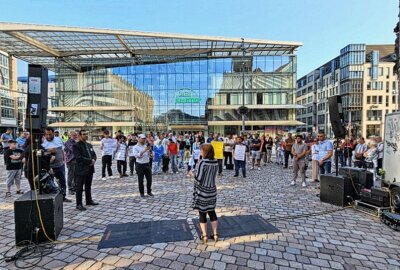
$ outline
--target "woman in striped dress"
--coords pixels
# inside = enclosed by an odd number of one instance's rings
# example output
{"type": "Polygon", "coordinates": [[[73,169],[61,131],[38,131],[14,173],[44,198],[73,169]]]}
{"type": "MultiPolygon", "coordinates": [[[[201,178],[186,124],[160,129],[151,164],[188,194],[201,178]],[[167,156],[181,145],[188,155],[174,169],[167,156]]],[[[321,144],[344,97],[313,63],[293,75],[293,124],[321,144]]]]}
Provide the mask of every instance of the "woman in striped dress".
{"type": "Polygon", "coordinates": [[[213,238],[215,242],[218,241],[218,234],[217,229],[218,223],[215,211],[217,196],[217,191],[215,182],[218,171],[218,161],[214,157],[214,150],[211,144],[203,144],[201,147],[201,154],[202,158],[196,167],[193,196],[193,208],[199,210],[199,220],[202,233],[202,239],[204,243],[207,243],[208,238],[207,233],[207,213],[208,213],[213,231],[213,238]]]}

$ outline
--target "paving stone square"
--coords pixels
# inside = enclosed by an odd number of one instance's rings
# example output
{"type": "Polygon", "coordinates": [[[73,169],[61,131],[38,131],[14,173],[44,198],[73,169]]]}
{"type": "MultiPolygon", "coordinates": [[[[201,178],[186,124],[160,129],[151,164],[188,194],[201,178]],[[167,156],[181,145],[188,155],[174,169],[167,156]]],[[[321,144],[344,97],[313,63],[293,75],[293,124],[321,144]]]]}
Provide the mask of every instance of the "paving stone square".
{"type": "MultiPolygon", "coordinates": [[[[265,235],[253,235],[223,239],[215,245],[212,241],[205,245],[199,240],[191,219],[196,218],[198,213],[191,208],[193,180],[186,177],[186,171],[181,171],[177,174],[153,175],[153,197],[139,198],[137,175],[101,181],[101,165],[98,159],[92,189],[93,198],[101,204],[97,206],[89,206],[87,211],[80,212],[75,209],[75,197],[68,196],[74,202],[64,204],[64,227],[59,237],[60,243],[32,269],[400,269],[400,232],[394,231],[375,218],[351,209],[301,218],[288,219],[288,216],[303,215],[341,208],[321,202],[317,196],[316,184],[309,182],[307,188],[302,188],[300,184],[290,187],[292,172],[275,164],[261,167],[261,171],[248,169],[248,178],[233,178],[233,171],[224,170],[224,176],[217,178],[218,199],[216,212],[220,216],[258,214],[280,230],[280,233],[265,235]],[[196,240],[189,241],[132,246],[97,250],[97,244],[108,224],[172,219],[187,219],[196,240]],[[89,240],[81,241],[89,236],[89,240]]],[[[14,219],[13,203],[17,196],[13,188],[13,198],[5,198],[5,167],[1,163],[0,188],[0,249],[1,255],[15,244],[14,219]]],[[[13,262],[0,261],[0,269],[16,269],[13,262]]],[[[22,179],[23,190],[28,190],[27,179],[22,179]]],[[[116,162],[113,161],[114,174],[116,174],[116,162]]],[[[99,148],[95,147],[99,156],[99,148]]]]}

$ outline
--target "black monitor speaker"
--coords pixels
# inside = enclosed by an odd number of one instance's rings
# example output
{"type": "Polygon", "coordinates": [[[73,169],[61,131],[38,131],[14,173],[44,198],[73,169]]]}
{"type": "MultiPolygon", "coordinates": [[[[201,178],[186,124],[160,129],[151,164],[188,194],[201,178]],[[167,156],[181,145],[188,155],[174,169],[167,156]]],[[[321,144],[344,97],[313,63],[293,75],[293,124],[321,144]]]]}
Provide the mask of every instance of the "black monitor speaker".
{"type": "Polygon", "coordinates": [[[354,200],[354,194],[352,185],[349,179],[342,176],[341,175],[337,176],[333,174],[326,174],[320,176],[320,201],[343,207],[347,206],[350,203],[354,200]]]}
{"type": "Polygon", "coordinates": [[[39,243],[48,241],[48,238],[45,236],[39,216],[37,205],[39,205],[42,222],[47,235],[52,240],[56,240],[63,227],[63,197],[61,193],[51,194],[37,194],[37,198],[38,202],[36,202],[36,195],[35,191],[29,191],[14,201],[15,236],[16,245],[22,245],[23,241],[27,240],[39,243]]]}
{"type": "Polygon", "coordinates": [[[329,97],[328,101],[329,107],[329,113],[332,130],[336,138],[344,138],[346,135],[346,131],[344,127],[344,116],[343,112],[341,96],[337,95],[329,97]]]}

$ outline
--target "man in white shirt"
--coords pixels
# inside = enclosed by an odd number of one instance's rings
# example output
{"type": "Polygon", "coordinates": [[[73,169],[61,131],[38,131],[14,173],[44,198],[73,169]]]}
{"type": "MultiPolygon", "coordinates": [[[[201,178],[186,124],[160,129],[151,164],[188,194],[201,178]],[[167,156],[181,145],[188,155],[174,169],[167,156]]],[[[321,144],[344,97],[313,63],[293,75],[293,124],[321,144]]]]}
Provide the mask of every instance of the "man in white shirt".
{"type": "Polygon", "coordinates": [[[354,166],[359,168],[363,168],[364,166],[364,162],[365,156],[364,158],[364,153],[366,153],[368,149],[368,147],[363,137],[359,137],[361,138],[358,138],[356,147],[353,153],[353,158],[354,166]]]}
{"type": "Polygon", "coordinates": [[[232,163],[232,147],[235,143],[235,141],[232,134],[231,134],[227,136],[229,137],[225,137],[224,140],[224,163],[225,169],[228,164],[231,165],[232,163]]]}
{"type": "Polygon", "coordinates": [[[246,145],[242,142],[244,141],[243,137],[239,136],[236,139],[236,143],[233,148],[233,153],[235,169],[235,173],[234,177],[238,177],[239,175],[239,170],[241,167],[242,171],[242,174],[243,178],[246,178],[246,145]]]}
{"type": "Polygon", "coordinates": [[[145,197],[144,192],[144,177],[146,177],[147,194],[152,197],[153,195],[151,191],[152,181],[152,174],[150,164],[150,154],[151,146],[146,144],[146,137],[143,133],[138,136],[138,143],[134,146],[133,150],[133,154],[136,159],[136,169],[138,177],[138,182],[140,195],[143,199],[145,197]]]}
{"type": "Polygon", "coordinates": [[[63,197],[63,202],[72,202],[66,196],[66,190],[67,188],[65,172],[64,155],[63,147],[60,145],[59,140],[55,139],[54,133],[54,129],[51,127],[47,127],[45,130],[45,139],[42,144],[43,148],[52,155],[50,166],[54,173],[54,176],[58,179],[63,197]]]}
{"type": "Polygon", "coordinates": [[[112,167],[111,169],[113,156],[116,150],[117,146],[117,140],[113,138],[110,137],[110,134],[108,130],[105,130],[103,133],[104,137],[101,141],[102,159],[102,180],[107,180],[106,175],[106,166],[109,178],[112,178],[112,167]]]}

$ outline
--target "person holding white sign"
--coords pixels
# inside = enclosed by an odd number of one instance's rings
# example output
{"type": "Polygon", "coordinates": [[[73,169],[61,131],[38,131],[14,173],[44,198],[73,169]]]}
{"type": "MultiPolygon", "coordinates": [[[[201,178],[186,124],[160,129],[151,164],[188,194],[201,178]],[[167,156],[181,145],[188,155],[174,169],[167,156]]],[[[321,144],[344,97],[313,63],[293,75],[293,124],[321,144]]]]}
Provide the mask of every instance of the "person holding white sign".
{"type": "Polygon", "coordinates": [[[244,141],[243,137],[239,136],[236,139],[236,144],[234,145],[233,152],[234,161],[235,169],[235,173],[234,177],[238,177],[239,175],[239,170],[241,167],[242,171],[243,178],[246,178],[246,145],[242,142],[244,141]]]}

